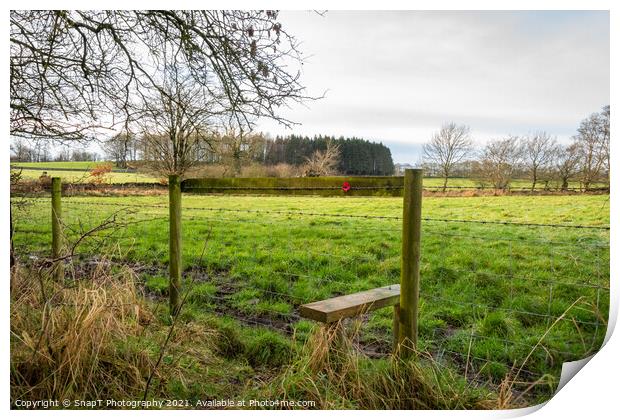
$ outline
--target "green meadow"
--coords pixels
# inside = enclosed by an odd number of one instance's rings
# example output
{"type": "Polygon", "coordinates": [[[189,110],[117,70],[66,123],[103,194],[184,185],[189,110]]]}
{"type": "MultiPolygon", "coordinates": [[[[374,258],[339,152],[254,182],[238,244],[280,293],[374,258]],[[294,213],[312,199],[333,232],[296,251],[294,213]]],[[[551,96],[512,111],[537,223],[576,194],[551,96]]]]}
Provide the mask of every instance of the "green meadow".
{"type": "Polygon", "coordinates": [[[10,166],[17,166],[21,167],[37,169],[42,168],[54,168],[67,169],[88,171],[96,166],[103,164],[111,164],[114,170],[116,167],[113,162],[105,161],[54,161],[52,162],[12,162],[10,166]]]}
{"type": "MultiPolygon", "coordinates": [[[[52,177],[61,177],[66,182],[82,183],[83,182],[92,182],[89,171],[96,166],[105,163],[112,163],[110,162],[83,162],[15,162],[11,164],[12,168],[18,166],[28,169],[22,169],[22,175],[23,179],[33,180],[39,178],[44,171],[40,168],[45,168],[45,172],[52,177]]],[[[126,173],[112,172],[107,175],[105,181],[108,183],[146,183],[159,182],[159,178],[143,173],[126,173]]],[[[448,182],[448,187],[457,187],[478,188],[481,186],[479,181],[468,178],[450,178],[448,182]]],[[[428,188],[438,188],[443,186],[443,178],[429,177],[424,179],[424,186],[428,188]]],[[[523,179],[516,179],[511,182],[511,188],[516,189],[527,189],[531,188],[531,182],[523,179]]],[[[559,189],[561,185],[556,179],[548,183],[547,187],[551,189],[559,189]]],[[[569,181],[569,188],[580,188],[579,182],[573,181],[569,181]]],[[[541,189],[545,189],[545,180],[538,182],[536,188],[541,189]]],[[[606,187],[606,184],[598,184],[594,183],[591,188],[602,187],[606,187]]],[[[486,184],[483,188],[490,188],[490,185],[486,184]]],[[[112,169],[116,169],[116,165],[112,165],[112,169]]],[[[17,169],[12,169],[12,172],[17,171],[17,169]]]]}
{"type": "MultiPolygon", "coordinates": [[[[51,177],[61,177],[63,182],[78,183],[86,183],[95,181],[90,175],[90,171],[98,165],[107,164],[112,164],[112,170],[116,169],[116,166],[110,162],[88,162],[15,162],[11,164],[11,173],[20,173],[23,180],[36,180],[40,178],[44,172],[51,177]],[[20,169],[15,168],[20,166],[20,169]]],[[[126,183],[146,183],[159,182],[158,178],[142,173],[111,172],[104,176],[104,182],[113,184],[126,183]]]]}
{"type": "MultiPolygon", "coordinates": [[[[605,227],[609,225],[609,195],[566,196],[426,197],[423,204],[420,316],[419,323],[420,349],[437,363],[463,376],[469,384],[497,387],[503,379],[518,372],[517,383],[536,383],[528,391],[532,401],[542,401],[554,393],[563,363],[596,353],[605,335],[609,301],[609,230],[576,227],[605,227]],[[563,225],[559,226],[532,226],[519,224],[563,225]]],[[[295,346],[305,342],[318,325],[298,316],[298,307],[302,304],[399,282],[402,198],[341,198],[240,196],[207,196],[183,194],[183,240],[184,290],[188,297],[182,315],[184,322],[214,322],[225,331],[239,331],[245,352],[221,353],[228,370],[244,377],[246,385],[254,380],[244,367],[266,366],[272,378],[282,374],[295,356],[295,346]]],[[[73,273],[85,270],[103,258],[132,267],[143,294],[161,318],[166,316],[168,247],[167,197],[77,197],[63,197],[63,220],[67,244],[75,243],[82,234],[105,222],[111,222],[79,243],[72,261],[73,273]]],[[[29,262],[50,255],[50,198],[14,199],[15,249],[19,259],[29,262]]],[[[378,370],[391,351],[392,308],[386,308],[361,317],[355,341],[357,350],[369,358],[368,363],[378,370]]],[[[199,395],[192,381],[178,385],[177,395],[199,395]]],[[[214,388],[212,394],[224,393],[224,388],[214,388]]]]}

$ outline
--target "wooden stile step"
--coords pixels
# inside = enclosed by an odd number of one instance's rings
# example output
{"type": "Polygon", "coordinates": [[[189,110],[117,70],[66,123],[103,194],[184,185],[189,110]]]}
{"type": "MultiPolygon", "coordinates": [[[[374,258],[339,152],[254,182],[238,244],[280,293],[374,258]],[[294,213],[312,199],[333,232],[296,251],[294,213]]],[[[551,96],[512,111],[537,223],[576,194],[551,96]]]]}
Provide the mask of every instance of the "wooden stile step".
{"type": "Polygon", "coordinates": [[[307,304],[300,306],[300,314],[302,317],[325,323],[335,322],[343,318],[353,317],[369,311],[398,304],[400,300],[400,284],[396,284],[347,295],[341,296],[307,304]]]}

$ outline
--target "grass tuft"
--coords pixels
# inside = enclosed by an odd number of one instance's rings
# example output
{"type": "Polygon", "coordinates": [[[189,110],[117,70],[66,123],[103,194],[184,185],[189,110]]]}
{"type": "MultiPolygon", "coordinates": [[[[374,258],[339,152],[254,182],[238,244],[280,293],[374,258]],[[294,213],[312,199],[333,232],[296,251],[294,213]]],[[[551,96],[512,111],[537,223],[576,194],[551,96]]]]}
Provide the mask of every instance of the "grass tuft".
{"type": "MultiPolygon", "coordinates": [[[[419,353],[408,361],[396,358],[373,360],[354,350],[358,331],[356,327],[347,330],[341,322],[317,329],[300,350],[298,359],[266,388],[259,391],[260,397],[315,401],[317,409],[485,409],[498,407],[500,403],[498,395],[486,388],[473,386],[453,371],[436,363],[429,354],[419,353]]],[[[503,408],[515,406],[506,402],[503,408]]]]}
{"type": "Polygon", "coordinates": [[[281,367],[289,363],[291,359],[293,348],[291,342],[276,332],[262,329],[255,332],[247,341],[245,351],[245,355],[249,363],[253,366],[258,366],[281,367]]]}

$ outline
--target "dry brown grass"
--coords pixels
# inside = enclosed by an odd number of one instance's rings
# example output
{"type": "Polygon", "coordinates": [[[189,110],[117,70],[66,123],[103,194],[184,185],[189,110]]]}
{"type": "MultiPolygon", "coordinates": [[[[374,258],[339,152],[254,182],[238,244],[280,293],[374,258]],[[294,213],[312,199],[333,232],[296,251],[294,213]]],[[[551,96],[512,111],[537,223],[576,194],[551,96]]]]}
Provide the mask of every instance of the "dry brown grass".
{"type": "MultiPolygon", "coordinates": [[[[245,164],[241,169],[241,173],[237,176],[242,177],[293,177],[300,176],[301,171],[299,167],[283,163],[275,165],[264,165],[256,163],[245,164]]],[[[185,178],[217,178],[233,176],[230,168],[224,165],[213,164],[201,165],[190,170],[186,173],[185,178]]]]}
{"type": "Polygon", "coordinates": [[[286,178],[287,177],[295,177],[300,176],[300,168],[296,166],[284,163],[274,165],[265,167],[266,172],[265,176],[270,177],[286,178]]]}
{"type": "Polygon", "coordinates": [[[142,332],[153,316],[136,294],[133,273],[126,269],[113,276],[103,270],[95,270],[90,278],[82,280],[69,286],[51,282],[43,272],[17,267],[12,277],[11,306],[11,398],[36,400],[43,399],[96,399],[104,396],[127,397],[136,395],[144,386],[145,379],[151,367],[149,356],[146,351],[123,350],[119,343],[142,332]]]}
{"type": "Polygon", "coordinates": [[[492,390],[466,381],[463,376],[435,362],[429,353],[417,353],[407,361],[397,357],[377,360],[370,359],[355,347],[359,324],[354,322],[346,328],[341,324],[319,327],[310,337],[301,351],[301,357],[278,378],[269,389],[267,397],[274,398],[314,400],[318,409],[340,409],[344,408],[365,409],[497,409],[514,408],[522,405],[515,401],[511,383],[508,378],[499,390],[492,390]]]}

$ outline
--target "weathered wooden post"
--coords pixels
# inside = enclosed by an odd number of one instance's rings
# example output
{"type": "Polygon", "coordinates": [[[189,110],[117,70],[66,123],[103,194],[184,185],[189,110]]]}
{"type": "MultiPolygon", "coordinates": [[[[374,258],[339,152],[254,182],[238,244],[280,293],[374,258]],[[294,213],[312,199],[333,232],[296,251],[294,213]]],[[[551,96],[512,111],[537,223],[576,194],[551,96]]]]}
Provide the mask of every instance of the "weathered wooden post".
{"type": "Polygon", "coordinates": [[[418,333],[418,312],[421,246],[421,230],[422,186],[423,174],[421,169],[406,169],[404,179],[403,228],[402,237],[401,274],[399,322],[399,339],[397,351],[402,357],[409,357],[417,345],[418,333]]]}
{"type": "MultiPolygon", "coordinates": [[[[62,231],[61,220],[62,216],[61,199],[61,193],[62,185],[60,177],[52,177],[51,194],[51,198],[52,210],[51,214],[52,218],[52,259],[55,260],[61,256],[63,243],[62,236],[62,231]]],[[[58,281],[62,281],[64,277],[64,265],[62,261],[54,261],[53,277],[58,281]]]]}
{"type": "Polygon", "coordinates": [[[393,354],[397,354],[399,346],[400,338],[400,304],[398,303],[393,306],[393,354]]]}
{"type": "Polygon", "coordinates": [[[170,228],[169,237],[169,268],[170,272],[169,301],[171,315],[175,316],[179,309],[179,301],[181,276],[182,272],[181,247],[181,198],[180,179],[179,175],[169,175],[169,224],[170,228]]]}

